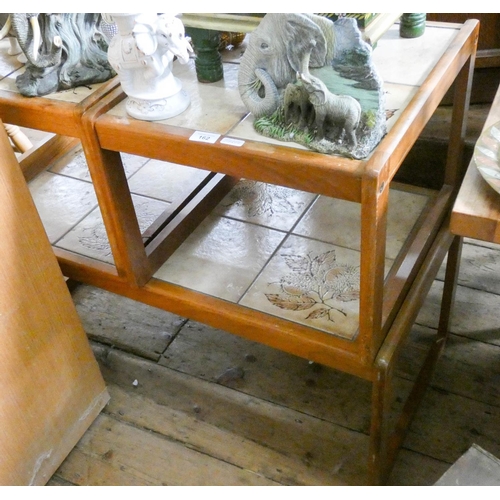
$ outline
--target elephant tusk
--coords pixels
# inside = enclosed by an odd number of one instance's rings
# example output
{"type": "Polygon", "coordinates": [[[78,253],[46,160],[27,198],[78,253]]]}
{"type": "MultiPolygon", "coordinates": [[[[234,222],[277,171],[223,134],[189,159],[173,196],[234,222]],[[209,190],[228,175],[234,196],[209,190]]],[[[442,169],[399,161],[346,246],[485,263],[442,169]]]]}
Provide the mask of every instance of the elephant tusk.
{"type": "Polygon", "coordinates": [[[11,16],[9,15],[4,25],[0,31],[0,40],[1,40],[6,37],[9,32],[11,28],[11,16]]]}
{"type": "Polygon", "coordinates": [[[60,36],[59,35],[55,35],[53,39],[53,43],[56,47],[60,48],[62,45],[62,40],[60,36]]]}
{"type": "Polygon", "coordinates": [[[33,60],[37,61],[38,54],[38,50],[40,46],[41,42],[41,35],[40,28],[37,15],[32,17],[30,17],[30,23],[32,27],[33,31],[33,60]]]}

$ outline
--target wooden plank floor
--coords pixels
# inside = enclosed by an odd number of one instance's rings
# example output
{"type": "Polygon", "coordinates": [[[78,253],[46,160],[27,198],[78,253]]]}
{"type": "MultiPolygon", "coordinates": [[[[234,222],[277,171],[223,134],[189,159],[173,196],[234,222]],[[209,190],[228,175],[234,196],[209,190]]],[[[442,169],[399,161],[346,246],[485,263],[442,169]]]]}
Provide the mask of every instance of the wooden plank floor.
{"type": "MultiPolygon", "coordinates": [[[[73,291],[73,297],[110,392],[112,399],[51,479],[51,485],[365,485],[371,387],[364,381],[220,331],[82,284],[73,291]]],[[[500,246],[467,240],[464,248],[451,335],[430,385],[398,457],[389,484],[395,485],[431,485],[474,443],[500,458],[500,246]]],[[[415,325],[398,373],[398,388],[407,390],[428,337],[436,330],[443,273],[439,273],[415,325]]],[[[478,131],[485,113],[480,112],[478,131]]]]}
{"type": "MultiPolygon", "coordinates": [[[[111,393],[111,401],[52,478],[51,484],[106,485],[298,485],[365,484],[370,386],[361,380],[243,339],[82,284],[72,294],[111,393]]],[[[496,456],[500,456],[500,326],[497,315],[500,308],[500,247],[468,241],[464,248],[452,334],[399,456],[390,480],[393,485],[432,485],[474,442],[496,456]]],[[[399,372],[401,385],[409,384],[417,351],[436,327],[441,281],[437,279],[412,331],[412,353],[399,372]]]]}
{"type": "MultiPolygon", "coordinates": [[[[370,388],[366,382],[243,339],[82,284],[72,294],[111,393],[111,401],[52,478],[50,484],[105,485],[291,485],[365,484],[370,388]]],[[[399,456],[389,483],[396,485],[431,485],[474,443],[500,457],[500,326],[497,318],[500,304],[500,248],[471,241],[465,245],[451,336],[399,456]]],[[[413,354],[404,363],[399,373],[401,385],[409,384],[417,351],[436,327],[441,280],[436,280],[412,333],[413,354]]]]}

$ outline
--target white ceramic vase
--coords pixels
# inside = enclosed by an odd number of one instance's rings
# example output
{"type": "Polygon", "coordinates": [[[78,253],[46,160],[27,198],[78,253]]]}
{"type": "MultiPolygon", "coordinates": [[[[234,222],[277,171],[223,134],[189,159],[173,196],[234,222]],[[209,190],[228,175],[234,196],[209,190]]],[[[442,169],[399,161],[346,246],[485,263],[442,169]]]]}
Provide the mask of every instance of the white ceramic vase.
{"type": "Polygon", "coordinates": [[[118,31],[109,44],[108,57],[110,64],[117,73],[124,91],[127,95],[126,110],[129,115],[135,118],[148,121],[163,120],[178,115],[187,109],[190,103],[189,95],[183,90],[181,81],[172,74],[172,62],[175,55],[180,63],[186,63],[192,50],[188,40],[184,37],[184,27],[180,19],[168,14],[139,14],[135,13],[119,14],[107,14],[107,18],[116,23],[118,31]]]}

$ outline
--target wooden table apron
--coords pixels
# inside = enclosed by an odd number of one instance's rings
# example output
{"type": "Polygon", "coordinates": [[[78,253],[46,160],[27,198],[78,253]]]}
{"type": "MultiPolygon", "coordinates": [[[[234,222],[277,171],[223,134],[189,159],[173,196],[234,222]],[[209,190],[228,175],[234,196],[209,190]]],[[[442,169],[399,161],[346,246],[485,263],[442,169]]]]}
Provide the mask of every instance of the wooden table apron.
{"type": "Polygon", "coordinates": [[[73,102],[49,99],[42,97],[35,97],[27,98],[17,93],[0,90],[0,115],[5,123],[10,123],[20,126],[71,137],[80,138],[81,134],[81,117],[83,113],[120,84],[116,77],[99,87],[87,97],[78,103],[73,102]]]}
{"type": "MultiPolygon", "coordinates": [[[[388,133],[367,160],[351,160],[247,139],[239,148],[219,143],[209,145],[188,140],[194,131],[165,124],[140,121],[107,113],[125,98],[119,87],[110,88],[81,113],[81,120],[75,120],[75,112],[63,109],[68,133],[78,134],[81,138],[112,250],[116,266],[96,261],[58,248],[54,248],[64,275],[207,324],[363,378],[373,383],[372,423],[370,437],[369,466],[371,482],[380,483],[386,479],[405,430],[413,414],[445,339],[456,277],[458,251],[448,227],[449,214],[460,178],[459,167],[465,132],[465,121],[479,28],[479,22],[470,19],[462,26],[452,25],[457,34],[388,133]],[[359,330],[354,340],[345,339],[156,279],[153,274],[204,215],[239,178],[251,179],[361,203],[361,270],[359,330]],[[402,162],[444,96],[454,83],[454,109],[444,184],[390,272],[384,279],[385,244],[389,187],[402,162]],[[194,194],[179,210],[179,221],[175,220],[145,246],[133,207],[119,151],[190,166],[213,172],[209,187],[194,194]],[[448,264],[440,325],[426,362],[395,429],[389,429],[388,422],[394,365],[402,345],[450,246],[453,252],[448,264]]],[[[5,104],[0,96],[0,113],[7,113],[5,120],[25,126],[52,128],[41,115],[55,112],[41,100],[28,104],[21,99],[5,104]],[[28,119],[27,107],[37,118],[28,119]]],[[[53,124],[53,132],[62,133],[64,128],[53,124]]]]}

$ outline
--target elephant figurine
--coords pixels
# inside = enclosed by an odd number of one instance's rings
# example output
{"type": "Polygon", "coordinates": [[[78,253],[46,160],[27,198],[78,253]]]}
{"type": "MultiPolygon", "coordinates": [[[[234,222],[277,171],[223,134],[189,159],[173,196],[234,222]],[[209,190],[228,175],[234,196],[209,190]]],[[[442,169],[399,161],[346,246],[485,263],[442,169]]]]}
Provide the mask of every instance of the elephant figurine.
{"type": "Polygon", "coordinates": [[[368,155],[386,133],[385,94],[382,81],[372,61],[373,48],[364,40],[355,18],[341,16],[335,22],[320,14],[282,13],[269,13],[264,16],[256,29],[249,34],[246,49],[240,60],[238,87],[242,101],[253,116],[253,126],[257,133],[280,141],[293,142],[323,154],[334,154],[360,159],[368,155]]]}
{"type": "Polygon", "coordinates": [[[345,131],[347,143],[353,148],[357,146],[357,141],[355,133],[360,121],[361,115],[361,107],[358,101],[350,95],[337,95],[330,92],[322,80],[310,74],[299,74],[299,79],[303,84],[305,89],[309,95],[309,100],[314,107],[315,115],[315,124],[317,136],[321,138],[325,136],[325,132],[327,124],[333,124],[338,126],[341,130],[341,134],[345,131]]]}
{"type": "Polygon", "coordinates": [[[238,82],[239,92],[244,103],[256,118],[274,113],[281,103],[282,95],[287,85],[296,81],[296,73],[307,73],[309,67],[322,67],[330,63],[333,58],[334,35],[333,22],[324,17],[312,14],[270,13],[265,15],[259,25],[249,36],[249,41],[240,63],[238,82]]]}
{"type": "Polygon", "coordinates": [[[185,33],[182,21],[175,16],[164,14],[109,14],[110,18],[115,21],[118,27],[118,35],[113,38],[109,46],[108,57],[111,65],[119,76],[122,87],[128,97],[126,105],[127,112],[134,118],[149,120],[159,120],[169,118],[184,111],[190,103],[189,98],[182,88],[181,82],[172,74],[172,63],[175,56],[182,65],[187,63],[193,50],[185,33]]]}
{"type": "Polygon", "coordinates": [[[53,13],[49,14],[27,13],[13,13],[8,16],[11,26],[8,32],[14,35],[27,60],[24,73],[17,77],[16,84],[24,96],[41,96],[57,91],[106,81],[115,75],[107,60],[107,41],[99,28],[102,15],[87,13],[53,13]]]}
{"type": "Polygon", "coordinates": [[[171,71],[171,65],[175,55],[181,64],[186,64],[193,50],[185,34],[183,23],[179,18],[170,16],[164,14],[160,15],[155,19],[150,19],[148,15],[144,14],[137,18],[136,22],[132,31],[136,44],[138,50],[143,54],[141,62],[145,67],[144,76],[147,79],[159,77],[166,71],[171,71]]]}

